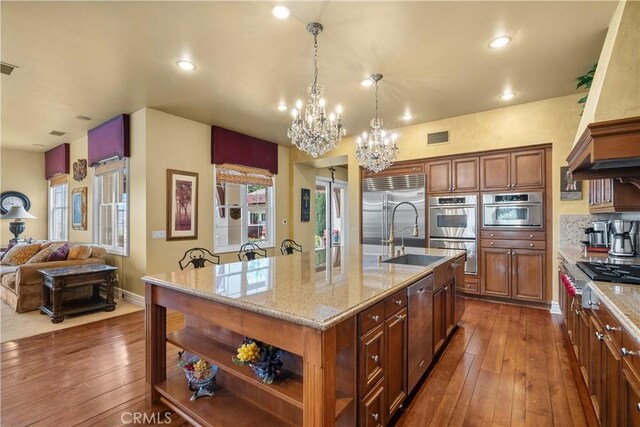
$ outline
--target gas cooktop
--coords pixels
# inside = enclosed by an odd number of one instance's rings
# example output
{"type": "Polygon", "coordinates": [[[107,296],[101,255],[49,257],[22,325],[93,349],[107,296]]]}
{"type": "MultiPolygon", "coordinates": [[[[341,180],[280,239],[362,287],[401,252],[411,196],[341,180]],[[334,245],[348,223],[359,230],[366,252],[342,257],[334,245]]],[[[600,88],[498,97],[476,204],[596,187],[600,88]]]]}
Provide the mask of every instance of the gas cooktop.
{"type": "Polygon", "coordinates": [[[603,263],[595,263],[578,261],[576,265],[591,279],[597,281],[636,284],[640,284],[640,265],[609,264],[603,263]]]}

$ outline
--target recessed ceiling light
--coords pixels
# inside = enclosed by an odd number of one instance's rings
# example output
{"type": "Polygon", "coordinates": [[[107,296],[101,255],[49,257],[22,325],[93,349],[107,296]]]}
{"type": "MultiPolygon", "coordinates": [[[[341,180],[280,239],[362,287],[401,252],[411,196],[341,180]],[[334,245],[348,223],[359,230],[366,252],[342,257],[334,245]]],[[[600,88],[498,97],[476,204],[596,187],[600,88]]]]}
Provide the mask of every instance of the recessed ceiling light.
{"type": "Polygon", "coordinates": [[[48,134],[55,136],[62,136],[66,134],[66,132],[59,131],[55,130],[53,130],[48,134]]]}
{"type": "Polygon", "coordinates": [[[505,46],[509,44],[511,40],[511,38],[507,36],[502,36],[492,40],[489,44],[489,47],[494,48],[500,48],[505,46]]]}
{"type": "Polygon", "coordinates": [[[402,117],[402,118],[404,121],[408,121],[412,119],[413,119],[413,115],[410,113],[405,113],[402,117]]]}
{"type": "Polygon", "coordinates": [[[33,146],[40,147],[44,147],[44,144],[30,144],[33,146]]]}
{"type": "Polygon", "coordinates": [[[93,119],[92,118],[85,116],[81,115],[77,115],[73,118],[75,118],[79,120],[89,121],[93,119]]]}
{"type": "Polygon", "coordinates": [[[281,103],[276,106],[276,108],[277,110],[282,111],[286,111],[288,108],[285,104],[281,103]]]}
{"type": "Polygon", "coordinates": [[[176,63],[179,68],[186,71],[193,71],[196,67],[194,63],[184,60],[180,60],[176,63]]]}
{"type": "Polygon", "coordinates": [[[499,100],[500,99],[504,101],[508,101],[512,99],[516,96],[516,94],[512,92],[506,92],[499,96],[499,100]]]}
{"type": "Polygon", "coordinates": [[[373,85],[375,83],[369,78],[362,80],[360,84],[364,87],[369,87],[373,85]]]}
{"type": "Polygon", "coordinates": [[[289,17],[290,13],[290,11],[286,6],[282,5],[277,5],[272,8],[272,12],[273,16],[279,19],[285,19],[289,17]]]}

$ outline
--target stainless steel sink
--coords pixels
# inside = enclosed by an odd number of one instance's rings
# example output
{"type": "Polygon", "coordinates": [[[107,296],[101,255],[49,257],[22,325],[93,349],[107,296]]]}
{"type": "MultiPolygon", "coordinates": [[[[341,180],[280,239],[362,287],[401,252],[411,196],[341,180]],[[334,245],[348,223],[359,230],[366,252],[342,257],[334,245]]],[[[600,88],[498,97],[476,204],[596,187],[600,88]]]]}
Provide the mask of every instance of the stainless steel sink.
{"type": "Polygon", "coordinates": [[[443,256],[424,255],[412,254],[407,254],[391,258],[381,261],[385,263],[400,264],[420,266],[427,266],[440,260],[444,258],[443,256]]]}

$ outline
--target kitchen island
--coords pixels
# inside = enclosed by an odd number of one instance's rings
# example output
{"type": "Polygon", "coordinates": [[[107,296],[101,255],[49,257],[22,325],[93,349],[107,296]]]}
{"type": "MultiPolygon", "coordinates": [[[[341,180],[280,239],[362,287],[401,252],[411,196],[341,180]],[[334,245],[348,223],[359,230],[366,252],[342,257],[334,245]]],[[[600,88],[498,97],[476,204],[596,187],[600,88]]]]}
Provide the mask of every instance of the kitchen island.
{"type": "MultiPolygon", "coordinates": [[[[385,323],[384,304],[398,304],[394,319],[405,325],[400,331],[400,354],[392,352],[395,359],[406,358],[406,288],[435,271],[448,271],[458,265],[460,274],[450,271],[449,277],[461,277],[464,251],[413,248],[411,252],[442,257],[427,265],[420,266],[380,262],[381,247],[356,245],[329,250],[326,254],[307,252],[198,269],[146,276],[146,366],[147,400],[153,404],[161,398],[188,421],[197,425],[299,425],[312,426],[355,425],[368,407],[363,398],[359,375],[371,365],[373,374],[363,380],[375,379],[380,385],[383,355],[369,355],[360,336],[367,324],[385,323]],[[216,396],[191,402],[183,372],[170,366],[177,360],[166,356],[167,342],[218,365],[216,396]],[[257,378],[248,367],[236,365],[230,360],[245,336],[284,349],[284,369],[280,379],[267,385],[257,378]],[[166,308],[184,312],[186,328],[170,334],[166,333],[166,308]]],[[[370,415],[374,425],[384,424],[386,401],[378,391],[374,396],[380,409],[370,415]]],[[[377,346],[388,345],[382,332],[374,342],[377,346]]],[[[398,378],[406,393],[406,369],[398,378]]],[[[451,324],[452,314],[448,311],[447,318],[451,324]]]]}

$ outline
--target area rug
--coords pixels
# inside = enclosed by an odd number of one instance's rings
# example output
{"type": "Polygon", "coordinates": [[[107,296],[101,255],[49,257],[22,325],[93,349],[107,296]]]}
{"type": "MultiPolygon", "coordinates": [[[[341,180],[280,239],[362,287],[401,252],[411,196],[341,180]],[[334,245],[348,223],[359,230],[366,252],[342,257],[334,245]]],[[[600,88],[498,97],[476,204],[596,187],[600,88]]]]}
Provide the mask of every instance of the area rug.
{"type": "Polygon", "coordinates": [[[57,331],[71,327],[85,324],[122,315],[142,310],[144,308],[129,303],[124,300],[116,300],[117,303],[116,310],[109,312],[101,311],[91,312],[70,316],[66,316],[63,322],[56,324],[52,323],[48,315],[43,315],[37,310],[19,314],[14,311],[10,306],[0,302],[1,321],[0,330],[0,342],[7,342],[44,333],[57,331]]]}

